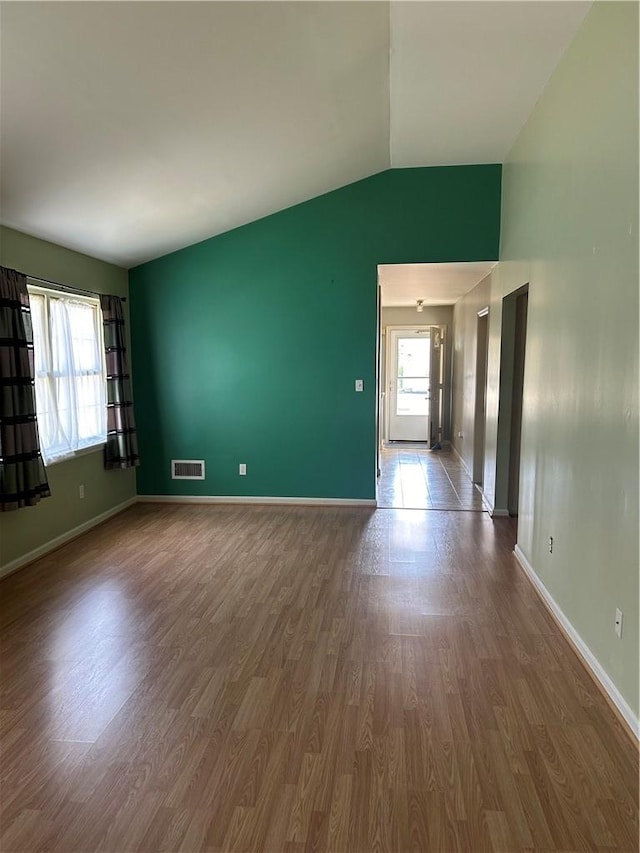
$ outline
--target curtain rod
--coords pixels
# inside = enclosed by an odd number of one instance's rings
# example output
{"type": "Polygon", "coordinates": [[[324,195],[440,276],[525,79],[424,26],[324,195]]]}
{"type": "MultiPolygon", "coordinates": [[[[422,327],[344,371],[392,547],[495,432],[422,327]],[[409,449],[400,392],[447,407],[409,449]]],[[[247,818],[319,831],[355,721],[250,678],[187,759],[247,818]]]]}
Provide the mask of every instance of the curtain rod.
{"type": "MultiPolygon", "coordinates": [[[[90,295],[91,296],[98,297],[102,294],[96,292],[63,284],[62,283],[47,279],[30,275],[27,274],[27,278],[32,281],[53,286],[55,288],[65,292],[90,295]]],[[[126,297],[119,297],[123,302],[127,301],[126,297]]]]}

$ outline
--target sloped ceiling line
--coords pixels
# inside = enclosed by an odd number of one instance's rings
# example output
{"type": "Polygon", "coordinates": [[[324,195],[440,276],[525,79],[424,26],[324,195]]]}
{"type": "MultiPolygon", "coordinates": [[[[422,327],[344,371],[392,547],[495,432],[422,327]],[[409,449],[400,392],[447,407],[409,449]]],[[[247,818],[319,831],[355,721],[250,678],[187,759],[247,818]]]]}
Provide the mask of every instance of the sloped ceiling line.
{"type": "Polygon", "coordinates": [[[392,167],[443,165],[502,161],[590,4],[579,2],[255,2],[1,3],[2,127],[0,209],[3,224],[127,268],[392,167]]]}

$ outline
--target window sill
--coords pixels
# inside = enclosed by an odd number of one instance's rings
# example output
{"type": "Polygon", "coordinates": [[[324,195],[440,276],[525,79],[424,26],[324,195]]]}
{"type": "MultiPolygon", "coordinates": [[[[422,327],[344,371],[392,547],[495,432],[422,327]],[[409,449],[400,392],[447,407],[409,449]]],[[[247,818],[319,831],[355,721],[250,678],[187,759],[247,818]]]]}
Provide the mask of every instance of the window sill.
{"type": "Polygon", "coordinates": [[[101,451],[106,445],[106,441],[104,441],[99,443],[87,446],[71,453],[68,455],[61,456],[45,463],[45,469],[48,469],[59,464],[73,460],[80,457],[101,451]]]}

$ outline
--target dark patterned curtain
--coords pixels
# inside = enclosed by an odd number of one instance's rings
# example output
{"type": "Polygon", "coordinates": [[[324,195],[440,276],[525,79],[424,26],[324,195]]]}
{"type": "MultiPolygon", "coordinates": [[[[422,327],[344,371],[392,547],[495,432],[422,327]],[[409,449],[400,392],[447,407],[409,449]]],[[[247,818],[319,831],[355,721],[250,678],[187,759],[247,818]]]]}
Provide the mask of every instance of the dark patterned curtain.
{"type": "Polygon", "coordinates": [[[0,266],[0,511],[9,511],[36,504],[40,499],[51,495],[40,450],[36,416],[33,339],[26,275],[0,266]]]}
{"type": "Polygon", "coordinates": [[[107,381],[107,439],[105,451],[105,469],[121,469],[139,466],[139,460],[130,379],[127,362],[124,317],[121,298],[103,294],[100,299],[103,314],[107,381]]]}

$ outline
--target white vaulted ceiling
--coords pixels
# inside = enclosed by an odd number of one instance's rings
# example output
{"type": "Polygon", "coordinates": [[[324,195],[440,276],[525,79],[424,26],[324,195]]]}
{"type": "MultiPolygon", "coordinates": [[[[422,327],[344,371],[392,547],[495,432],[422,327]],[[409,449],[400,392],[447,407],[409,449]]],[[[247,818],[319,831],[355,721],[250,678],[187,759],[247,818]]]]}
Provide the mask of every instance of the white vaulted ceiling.
{"type": "Polygon", "coordinates": [[[480,2],[461,2],[136,2],[0,3],[1,51],[0,136],[2,172],[0,218],[5,225],[124,266],[131,266],[393,166],[421,166],[502,161],[590,5],[582,2],[480,2]]]}
{"type": "Polygon", "coordinates": [[[500,2],[415,2],[391,4],[391,164],[395,167],[503,162],[590,4],[577,2],[500,2]]]}

